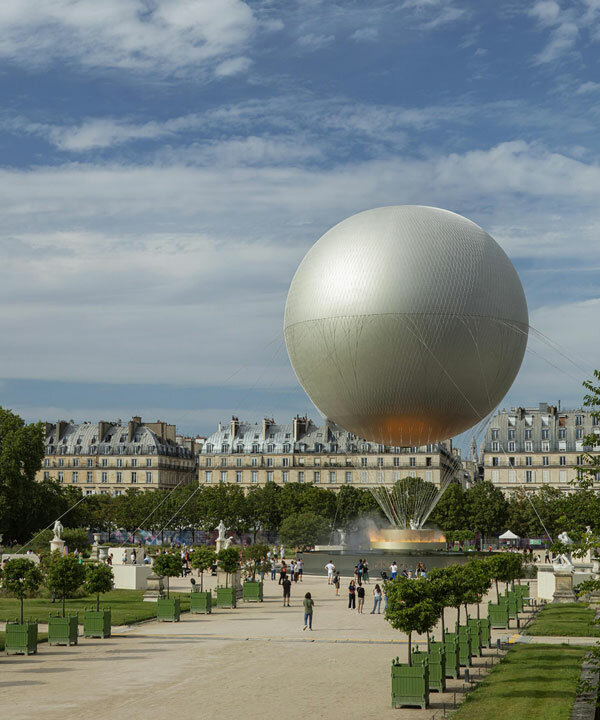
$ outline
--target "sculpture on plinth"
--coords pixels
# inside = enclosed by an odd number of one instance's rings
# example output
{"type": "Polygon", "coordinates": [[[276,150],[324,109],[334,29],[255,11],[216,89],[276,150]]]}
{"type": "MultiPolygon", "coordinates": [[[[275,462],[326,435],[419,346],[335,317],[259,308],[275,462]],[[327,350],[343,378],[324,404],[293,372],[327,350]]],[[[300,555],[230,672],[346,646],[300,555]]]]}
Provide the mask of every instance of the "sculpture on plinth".
{"type": "Polygon", "coordinates": [[[227,528],[222,520],[221,520],[216,528],[218,532],[218,536],[216,540],[216,548],[217,554],[220,550],[228,548],[231,544],[232,540],[231,538],[226,538],[225,534],[227,530],[227,528]]]}
{"type": "Polygon", "coordinates": [[[65,543],[62,539],[63,526],[60,521],[60,519],[56,519],[54,523],[53,529],[54,535],[50,543],[50,547],[52,553],[57,550],[61,553],[65,552],[64,551],[65,543]]]}

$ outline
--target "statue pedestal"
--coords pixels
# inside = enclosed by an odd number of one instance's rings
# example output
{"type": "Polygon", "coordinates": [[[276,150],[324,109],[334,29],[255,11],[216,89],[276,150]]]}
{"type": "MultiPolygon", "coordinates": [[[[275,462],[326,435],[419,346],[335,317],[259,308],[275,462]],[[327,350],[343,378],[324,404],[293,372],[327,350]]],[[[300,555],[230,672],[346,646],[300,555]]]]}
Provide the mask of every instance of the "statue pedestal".
{"type": "Polygon", "coordinates": [[[97,548],[97,557],[98,561],[103,562],[107,562],[108,558],[108,546],[98,545],[97,548]]]}
{"type": "Polygon", "coordinates": [[[162,577],[159,576],[152,572],[147,579],[146,591],[143,597],[143,601],[148,602],[154,602],[163,597],[164,586],[162,577]]]}
{"type": "Polygon", "coordinates": [[[573,590],[573,574],[571,570],[554,570],[555,585],[555,589],[552,600],[553,603],[569,603],[576,602],[577,598],[573,590]]]}
{"type": "Polygon", "coordinates": [[[63,540],[55,538],[51,540],[50,545],[51,552],[53,552],[57,549],[61,554],[65,554],[64,553],[65,542],[63,540]]]}
{"type": "Polygon", "coordinates": [[[222,586],[235,587],[237,598],[241,598],[242,594],[241,571],[237,571],[234,573],[230,574],[218,569],[217,572],[217,585],[222,586]]]}

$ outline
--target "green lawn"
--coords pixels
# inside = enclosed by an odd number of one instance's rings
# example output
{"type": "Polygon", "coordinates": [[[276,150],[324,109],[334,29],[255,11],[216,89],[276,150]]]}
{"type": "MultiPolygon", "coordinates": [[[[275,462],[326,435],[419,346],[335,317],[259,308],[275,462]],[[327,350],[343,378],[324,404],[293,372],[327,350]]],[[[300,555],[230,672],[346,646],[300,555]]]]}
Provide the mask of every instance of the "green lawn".
{"type": "Polygon", "coordinates": [[[528,635],[544,636],[600,637],[600,628],[593,624],[595,612],[584,603],[569,603],[567,604],[548,605],[541,610],[526,631],[528,635]]]}
{"type": "MultiPolygon", "coordinates": [[[[5,647],[5,635],[4,631],[0,631],[0,651],[3,651],[5,647]]],[[[38,644],[45,642],[47,642],[47,633],[38,633],[38,644]]]]}
{"type": "MultiPolygon", "coordinates": [[[[156,604],[151,602],[143,602],[143,590],[114,590],[101,596],[101,608],[110,607],[112,612],[112,625],[122,625],[156,617],[156,604]]],[[[57,600],[53,605],[48,598],[33,598],[25,601],[25,617],[37,619],[41,623],[46,623],[50,612],[55,613],[61,611],[61,602],[57,600]]],[[[0,598],[0,621],[13,620],[19,616],[19,600],[10,598],[0,598]]],[[[66,612],[80,612],[80,622],[83,621],[83,608],[95,607],[96,601],[95,596],[88,596],[83,598],[66,601],[66,612]]],[[[179,593],[181,600],[181,611],[189,611],[189,593],[179,593]]]]}
{"type": "Polygon", "coordinates": [[[482,718],[507,717],[511,720],[569,720],[586,648],[573,646],[527,645],[514,645],[507,655],[468,696],[453,718],[457,720],[482,720],[482,718]]]}

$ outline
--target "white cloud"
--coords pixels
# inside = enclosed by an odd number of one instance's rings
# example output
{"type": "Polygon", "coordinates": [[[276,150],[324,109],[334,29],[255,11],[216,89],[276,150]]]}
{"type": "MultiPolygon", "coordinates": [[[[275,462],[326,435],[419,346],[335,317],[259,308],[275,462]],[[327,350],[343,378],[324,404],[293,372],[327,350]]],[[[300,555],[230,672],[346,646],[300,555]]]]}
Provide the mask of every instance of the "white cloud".
{"type": "Polygon", "coordinates": [[[256,29],[257,21],[250,7],[241,0],[155,0],[151,4],[141,0],[46,0],[42,3],[31,0],[4,0],[0,5],[0,56],[27,66],[42,66],[55,60],[72,61],[85,67],[152,71],[162,75],[220,63],[231,57],[237,57],[256,29]]]}
{"type": "Polygon", "coordinates": [[[226,77],[238,74],[247,70],[250,66],[252,62],[249,58],[241,56],[240,57],[232,58],[219,63],[215,69],[215,75],[218,77],[226,77]]]}
{"type": "Polygon", "coordinates": [[[545,47],[536,57],[536,63],[541,64],[552,62],[564,55],[568,51],[572,49],[576,42],[579,35],[579,30],[576,24],[571,22],[563,22],[556,27],[551,33],[549,41],[545,47]]]}
{"type": "Polygon", "coordinates": [[[350,35],[350,39],[361,42],[372,42],[377,40],[379,35],[377,28],[371,27],[363,27],[365,28],[360,28],[355,31],[350,35]]]}
{"type": "Polygon", "coordinates": [[[305,35],[301,35],[297,40],[297,44],[306,49],[313,50],[317,50],[333,43],[336,38],[332,35],[327,35],[310,33],[305,35]]]}
{"type": "Polygon", "coordinates": [[[591,81],[588,81],[581,84],[574,93],[578,95],[594,93],[598,92],[600,89],[600,83],[591,81]]]}
{"type": "Polygon", "coordinates": [[[530,11],[531,16],[537,19],[540,24],[546,26],[551,26],[557,23],[561,14],[561,9],[559,4],[554,0],[539,0],[537,3],[536,1],[530,11]]]}

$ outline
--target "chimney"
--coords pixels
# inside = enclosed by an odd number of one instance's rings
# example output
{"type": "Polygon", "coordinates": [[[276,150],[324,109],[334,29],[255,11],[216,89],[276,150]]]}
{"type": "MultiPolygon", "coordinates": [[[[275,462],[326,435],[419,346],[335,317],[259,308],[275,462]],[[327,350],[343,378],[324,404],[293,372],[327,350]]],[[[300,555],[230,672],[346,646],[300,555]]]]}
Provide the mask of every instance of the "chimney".
{"type": "Polygon", "coordinates": [[[68,425],[67,421],[58,420],[56,424],[56,442],[57,446],[64,433],[64,432],[68,425]]]}
{"type": "Polygon", "coordinates": [[[274,424],[274,419],[264,418],[262,424],[262,437],[264,442],[267,438],[267,433],[271,425],[274,424]]]}
{"type": "Polygon", "coordinates": [[[231,440],[232,446],[236,437],[239,427],[239,421],[237,417],[233,416],[232,415],[231,422],[230,430],[231,432],[231,440]]]}
{"type": "Polygon", "coordinates": [[[97,442],[100,443],[102,442],[107,431],[111,424],[106,421],[99,421],[98,423],[97,438],[97,442]]]}
{"type": "Polygon", "coordinates": [[[131,420],[128,423],[127,441],[130,443],[132,442],[135,435],[136,430],[139,425],[141,425],[141,416],[133,416],[131,420]]]}
{"type": "Polygon", "coordinates": [[[307,416],[301,417],[296,416],[293,420],[293,435],[295,443],[299,441],[300,437],[307,433],[307,416]]]}

